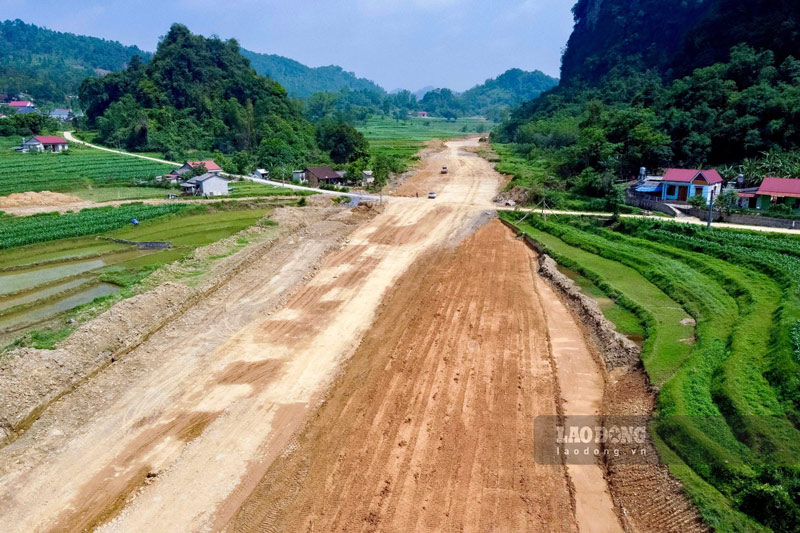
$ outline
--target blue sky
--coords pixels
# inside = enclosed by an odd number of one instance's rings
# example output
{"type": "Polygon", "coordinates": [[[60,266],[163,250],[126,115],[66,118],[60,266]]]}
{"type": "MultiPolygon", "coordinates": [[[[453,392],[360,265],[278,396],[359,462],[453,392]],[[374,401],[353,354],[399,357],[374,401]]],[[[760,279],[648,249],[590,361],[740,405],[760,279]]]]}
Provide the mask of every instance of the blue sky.
{"type": "Polygon", "coordinates": [[[21,20],[58,30],[107,38],[153,50],[172,22],[182,22],[196,33],[237,39],[242,46],[253,51],[283,55],[311,66],[335,64],[375,81],[387,89],[404,88],[415,90],[427,85],[463,90],[514,67],[530,70],[539,69],[550,75],[558,76],[561,53],[572,27],[571,9],[574,0],[179,0],[173,2],[148,0],[86,0],[27,2],[0,0],[0,17],[21,20]]]}

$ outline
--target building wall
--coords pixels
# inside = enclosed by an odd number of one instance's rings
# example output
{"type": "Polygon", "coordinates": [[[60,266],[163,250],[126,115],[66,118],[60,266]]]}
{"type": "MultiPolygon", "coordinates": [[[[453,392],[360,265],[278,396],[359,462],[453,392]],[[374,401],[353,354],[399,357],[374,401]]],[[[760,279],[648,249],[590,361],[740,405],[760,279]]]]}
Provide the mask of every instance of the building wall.
{"type": "Polygon", "coordinates": [[[213,196],[228,195],[228,181],[222,178],[211,178],[202,182],[200,185],[201,194],[208,196],[213,196]]]}

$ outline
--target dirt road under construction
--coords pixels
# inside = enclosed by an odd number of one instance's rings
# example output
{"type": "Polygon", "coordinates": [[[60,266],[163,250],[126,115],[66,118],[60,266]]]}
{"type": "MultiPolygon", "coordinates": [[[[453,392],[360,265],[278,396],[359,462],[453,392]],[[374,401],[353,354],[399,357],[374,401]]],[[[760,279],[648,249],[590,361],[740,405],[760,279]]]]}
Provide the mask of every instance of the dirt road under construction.
{"type": "Polygon", "coordinates": [[[491,216],[492,199],[503,180],[484,160],[462,150],[472,140],[450,142],[445,150],[424,160],[420,172],[402,186],[380,214],[355,228],[337,249],[324,254],[311,238],[299,241],[277,270],[261,271],[258,264],[231,280],[220,295],[201,300],[181,318],[47,408],[27,431],[0,451],[0,527],[2,531],[557,531],[610,532],[623,530],[600,466],[537,465],[534,460],[533,421],[537,415],[598,413],[603,399],[605,372],[578,322],[550,287],[536,273],[534,253],[491,216]],[[319,267],[306,275],[307,257],[320,254],[319,267]],[[429,190],[437,193],[437,200],[426,200],[429,190]]]}

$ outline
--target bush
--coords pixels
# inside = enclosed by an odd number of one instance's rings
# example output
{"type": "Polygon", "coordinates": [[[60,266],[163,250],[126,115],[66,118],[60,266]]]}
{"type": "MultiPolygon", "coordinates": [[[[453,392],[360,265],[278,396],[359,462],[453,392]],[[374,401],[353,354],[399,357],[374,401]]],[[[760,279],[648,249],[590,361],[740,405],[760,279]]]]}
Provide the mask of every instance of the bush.
{"type": "Polygon", "coordinates": [[[688,203],[689,205],[698,209],[702,209],[706,208],[708,204],[706,197],[701,195],[697,195],[688,199],[688,203]]]}

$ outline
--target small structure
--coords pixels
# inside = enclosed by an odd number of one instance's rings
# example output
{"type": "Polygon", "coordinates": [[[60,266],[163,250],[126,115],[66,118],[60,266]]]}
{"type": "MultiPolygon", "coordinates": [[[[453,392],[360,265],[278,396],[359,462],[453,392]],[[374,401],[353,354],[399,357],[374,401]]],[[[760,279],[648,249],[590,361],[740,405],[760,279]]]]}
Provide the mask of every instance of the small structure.
{"type": "Polygon", "coordinates": [[[67,122],[73,120],[75,116],[71,109],[58,108],[52,111],[49,114],[50,117],[63,122],[67,122]]]}
{"type": "Polygon", "coordinates": [[[15,110],[16,114],[25,114],[37,111],[32,101],[24,100],[13,100],[8,103],[8,105],[11,109],[15,110]]]}
{"type": "Polygon", "coordinates": [[[752,188],[732,189],[737,195],[736,205],[740,208],[751,209],[757,209],[759,196],[757,195],[758,187],[750,187],[752,188]]]}
{"type": "Polygon", "coordinates": [[[419,110],[421,111],[417,111],[416,114],[418,118],[429,118],[429,114],[427,111],[419,110]]]}
{"type": "Polygon", "coordinates": [[[270,172],[264,169],[257,169],[251,173],[251,177],[258,179],[268,180],[270,176],[270,172]]]}
{"type": "Polygon", "coordinates": [[[705,170],[682,169],[668,169],[662,180],[662,192],[661,201],[687,202],[689,198],[699,195],[705,197],[707,203],[711,201],[712,194],[716,197],[721,193],[723,180],[716,169],[705,170]]]}
{"type": "Polygon", "coordinates": [[[641,180],[637,182],[631,191],[637,196],[654,201],[661,201],[663,194],[663,176],[651,176],[645,175],[641,180]]]}
{"type": "Polygon", "coordinates": [[[206,171],[208,173],[214,173],[220,176],[222,169],[212,160],[207,160],[203,161],[191,161],[187,162],[182,166],[165,175],[164,178],[175,181],[179,180],[185,175],[202,166],[206,171]]]}
{"type": "Polygon", "coordinates": [[[205,174],[191,178],[180,185],[186,194],[197,196],[221,196],[229,194],[228,185],[228,180],[221,177],[218,173],[212,172],[207,172],[205,174]]]}
{"type": "Polygon", "coordinates": [[[303,170],[293,170],[292,173],[292,180],[295,181],[302,183],[306,183],[307,181],[305,175],[305,171],[303,170]]]}
{"type": "Polygon", "coordinates": [[[790,206],[793,211],[800,209],[800,179],[766,177],[756,192],[757,197],[756,204],[757,209],[769,209],[769,206],[783,204],[790,206]]]}
{"type": "Polygon", "coordinates": [[[362,172],[361,186],[366,187],[373,185],[375,183],[375,179],[373,171],[366,170],[362,172]]]}
{"type": "Polygon", "coordinates": [[[60,137],[54,136],[35,136],[27,140],[22,139],[22,144],[17,150],[24,153],[33,151],[38,152],[49,152],[58,153],[68,149],[68,141],[60,137]]]}
{"type": "Polygon", "coordinates": [[[309,167],[303,171],[306,182],[312,187],[318,187],[322,185],[340,185],[344,183],[344,175],[337,172],[330,167],[309,167]]]}

